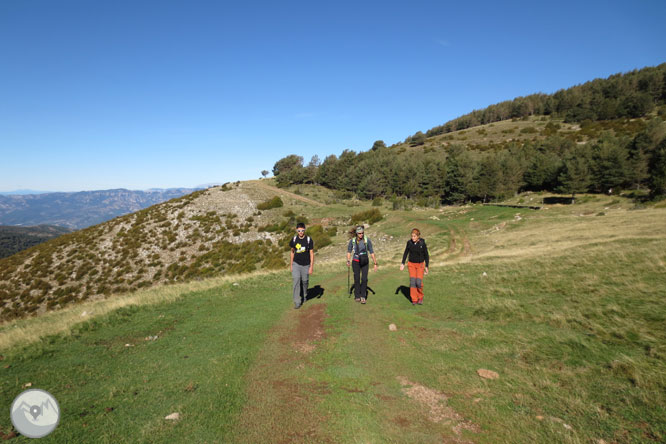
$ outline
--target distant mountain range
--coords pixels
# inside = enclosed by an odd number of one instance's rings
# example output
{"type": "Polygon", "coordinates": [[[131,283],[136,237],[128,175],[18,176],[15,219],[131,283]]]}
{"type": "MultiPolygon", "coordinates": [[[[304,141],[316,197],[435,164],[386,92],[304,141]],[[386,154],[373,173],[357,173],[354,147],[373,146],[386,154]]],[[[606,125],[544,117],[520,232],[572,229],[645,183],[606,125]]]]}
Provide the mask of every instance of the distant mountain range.
{"type": "Polygon", "coordinates": [[[24,189],[19,189],[21,190],[17,190],[2,192],[0,192],[0,195],[17,195],[36,194],[40,194],[51,193],[48,191],[43,191],[24,189]]]}
{"type": "Polygon", "coordinates": [[[185,195],[197,190],[188,188],[172,188],[174,189],[139,191],[121,189],[75,192],[62,192],[38,194],[22,194],[0,195],[0,225],[18,225],[23,226],[46,225],[54,225],[71,229],[80,229],[101,223],[122,215],[129,214],[162,202],[185,195]]]}

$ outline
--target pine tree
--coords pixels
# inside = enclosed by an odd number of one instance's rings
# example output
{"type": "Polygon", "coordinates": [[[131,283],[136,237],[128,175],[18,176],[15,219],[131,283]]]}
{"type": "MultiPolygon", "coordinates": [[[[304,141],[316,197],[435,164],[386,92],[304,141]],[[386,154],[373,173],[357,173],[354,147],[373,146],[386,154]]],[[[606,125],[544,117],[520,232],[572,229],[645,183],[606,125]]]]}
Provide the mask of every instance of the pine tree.
{"type": "Polygon", "coordinates": [[[487,156],[479,163],[475,177],[475,181],[473,191],[474,195],[485,203],[487,200],[495,198],[499,193],[501,178],[501,171],[497,160],[497,156],[493,155],[487,156]]]}
{"type": "Polygon", "coordinates": [[[642,186],[649,177],[648,164],[648,157],[643,150],[638,150],[632,154],[632,155],[627,161],[626,177],[628,184],[637,190],[642,186]]]}
{"type": "Polygon", "coordinates": [[[525,168],[522,163],[525,162],[518,153],[514,151],[515,152],[505,152],[498,156],[501,158],[499,163],[500,169],[500,183],[499,194],[506,197],[514,195],[524,186],[524,176],[525,168]]]}
{"type": "Polygon", "coordinates": [[[409,143],[413,146],[423,145],[424,144],[426,140],[426,136],[423,132],[419,131],[413,135],[409,143]]]}
{"type": "Polygon", "coordinates": [[[474,175],[476,166],[471,157],[465,148],[460,146],[454,146],[450,148],[449,156],[446,160],[446,176],[443,189],[442,201],[448,203],[464,203],[470,196],[474,179],[474,175]]]}
{"type": "Polygon", "coordinates": [[[335,185],[336,164],[338,160],[336,155],[328,155],[324,160],[317,170],[317,173],[315,177],[315,182],[322,185],[326,187],[335,189],[335,185]]]}
{"type": "Polygon", "coordinates": [[[563,170],[559,177],[561,184],[559,188],[561,192],[572,194],[572,203],[574,203],[576,193],[583,193],[587,191],[591,183],[591,178],[590,163],[587,150],[583,147],[577,147],[570,152],[564,160],[563,170]]]}
{"type": "Polygon", "coordinates": [[[384,141],[382,140],[378,140],[374,142],[372,147],[371,149],[372,151],[376,151],[383,148],[386,148],[386,145],[384,141]]]}
{"type": "Polygon", "coordinates": [[[666,137],[654,150],[649,166],[649,182],[652,197],[660,197],[666,195],[666,137]]]}
{"type": "Polygon", "coordinates": [[[550,152],[545,153],[541,152],[536,152],[531,161],[524,174],[525,185],[528,190],[536,191],[549,190],[554,189],[560,170],[562,167],[562,162],[560,158],[557,154],[550,152]]]}
{"type": "Polygon", "coordinates": [[[595,144],[593,147],[592,168],[594,187],[597,191],[604,193],[609,192],[609,190],[617,190],[628,181],[626,176],[628,152],[621,141],[614,137],[607,134],[602,137],[599,143],[595,144]]]}

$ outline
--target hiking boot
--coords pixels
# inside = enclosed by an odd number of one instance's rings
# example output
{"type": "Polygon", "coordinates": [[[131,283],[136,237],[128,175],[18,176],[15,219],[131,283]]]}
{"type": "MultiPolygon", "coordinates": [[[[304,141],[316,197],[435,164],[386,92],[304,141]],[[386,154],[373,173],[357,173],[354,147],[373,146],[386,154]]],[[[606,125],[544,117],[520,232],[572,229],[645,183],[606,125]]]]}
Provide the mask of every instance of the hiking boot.
{"type": "Polygon", "coordinates": [[[359,298],[355,298],[355,300],[354,298],[355,302],[359,302],[362,300],[359,298]]]}
{"type": "Polygon", "coordinates": [[[418,301],[417,304],[419,305],[423,305],[423,300],[422,299],[418,301]]]}
{"type": "Polygon", "coordinates": [[[360,300],[361,304],[366,304],[366,298],[363,298],[363,296],[360,300]]]}
{"type": "Polygon", "coordinates": [[[299,305],[294,305],[294,309],[298,309],[302,307],[300,306],[303,304],[299,305]]]}

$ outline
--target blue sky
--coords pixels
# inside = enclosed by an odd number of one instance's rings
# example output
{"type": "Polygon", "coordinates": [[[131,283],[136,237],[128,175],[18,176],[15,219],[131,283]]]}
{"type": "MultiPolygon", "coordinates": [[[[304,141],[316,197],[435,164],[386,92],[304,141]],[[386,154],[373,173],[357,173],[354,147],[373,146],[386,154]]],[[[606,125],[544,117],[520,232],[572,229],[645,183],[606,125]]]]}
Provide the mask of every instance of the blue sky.
{"type": "Polygon", "coordinates": [[[500,101],[537,92],[549,93],[600,77],[666,62],[666,1],[454,2],[439,1],[323,2],[247,2],[238,5],[221,1],[141,1],[1,0],[0,5],[0,191],[23,189],[70,191],[116,188],[191,187],[201,184],[258,178],[262,169],[271,170],[277,160],[292,153],[304,156],[306,164],[313,155],[339,154],[343,149],[368,150],[378,138],[390,144],[466,113],[500,101]]]}

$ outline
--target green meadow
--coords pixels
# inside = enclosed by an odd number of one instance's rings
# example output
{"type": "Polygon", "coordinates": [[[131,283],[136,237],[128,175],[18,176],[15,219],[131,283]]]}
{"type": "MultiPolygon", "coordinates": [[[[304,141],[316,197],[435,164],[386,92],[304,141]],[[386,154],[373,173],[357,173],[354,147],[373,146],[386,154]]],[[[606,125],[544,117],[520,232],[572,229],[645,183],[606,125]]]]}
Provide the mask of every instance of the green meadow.
{"type": "MultiPolygon", "coordinates": [[[[379,208],[386,217],[368,229],[381,267],[368,275],[372,293],[364,306],[348,297],[345,237],[340,233],[317,262],[309,287],[318,289],[299,311],[291,307],[291,277],[287,270],[168,286],[140,293],[118,308],[102,310],[103,301],[87,303],[92,315],[82,319],[74,306],[65,331],[48,335],[57,318],[37,317],[6,323],[0,327],[0,397],[7,410],[26,384],[51,392],[61,405],[61,420],[55,431],[41,442],[142,443],[653,443],[666,441],[666,208],[639,208],[623,198],[590,196],[574,206],[553,206],[539,210],[478,205],[393,211],[385,204],[379,208]],[[424,284],[424,306],[412,306],[407,299],[408,273],[398,271],[403,248],[413,225],[420,228],[431,250],[431,267],[424,284]],[[164,419],[172,413],[180,413],[177,420],[164,419]],[[10,340],[20,330],[21,341],[10,340]]],[[[336,217],[373,208],[365,203],[351,210],[343,205],[312,207],[313,218],[336,217]]],[[[26,437],[14,436],[9,414],[0,415],[0,436],[15,442],[28,442],[26,437]]]]}

